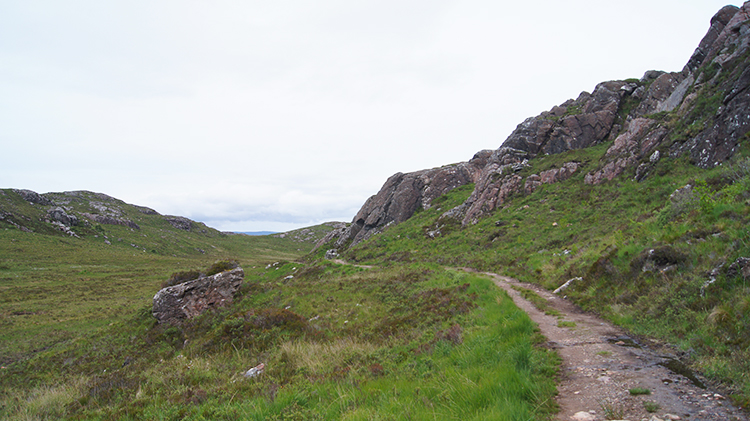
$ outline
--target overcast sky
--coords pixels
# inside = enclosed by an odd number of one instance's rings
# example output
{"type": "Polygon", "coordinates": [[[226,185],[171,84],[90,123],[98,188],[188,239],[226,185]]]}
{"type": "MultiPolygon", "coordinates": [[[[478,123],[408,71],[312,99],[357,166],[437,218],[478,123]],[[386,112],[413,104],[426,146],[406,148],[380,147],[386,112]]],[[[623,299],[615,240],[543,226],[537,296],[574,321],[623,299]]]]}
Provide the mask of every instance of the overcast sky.
{"type": "Polygon", "coordinates": [[[601,81],[639,77],[648,69],[680,71],[709,27],[710,19],[727,0],[571,0],[511,1],[499,0],[261,1],[189,0],[67,1],[3,0],[0,4],[0,187],[48,192],[86,190],[105,193],[130,203],[151,207],[163,214],[182,215],[225,231],[287,230],[333,220],[350,221],[367,198],[376,193],[390,175],[469,160],[478,150],[498,148],[519,122],[592,88],[601,81]]]}

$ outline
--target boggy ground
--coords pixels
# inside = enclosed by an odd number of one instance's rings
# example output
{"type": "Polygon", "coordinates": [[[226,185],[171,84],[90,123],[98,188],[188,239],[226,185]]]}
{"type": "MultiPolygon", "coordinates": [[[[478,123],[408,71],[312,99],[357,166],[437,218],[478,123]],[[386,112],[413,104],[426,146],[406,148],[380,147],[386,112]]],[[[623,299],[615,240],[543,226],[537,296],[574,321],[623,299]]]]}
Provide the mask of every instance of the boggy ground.
{"type": "Polygon", "coordinates": [[[562,358],[561,379],[558,388],[559,420],[604,420],[608,419],[643,420],[748,420],[747,416],[709,386],[704,389],[701,380],[689,373],[679,374],[665,367],[671,363],[679,364],[673,351],[655,342],[642,344],[627,336],[624,331],[591,314],[585,313],[569,301],[537,286],[492,273],[485,273],[493,278],[496,284],[507,291],[517,305],[527,312],[562,358]],[[544,299],[556,315],[545,314],[524,298],[513,286],[529,289],[544,299]],[[650,394],[632,395],[630,389],[649,390],[650,394]]]}

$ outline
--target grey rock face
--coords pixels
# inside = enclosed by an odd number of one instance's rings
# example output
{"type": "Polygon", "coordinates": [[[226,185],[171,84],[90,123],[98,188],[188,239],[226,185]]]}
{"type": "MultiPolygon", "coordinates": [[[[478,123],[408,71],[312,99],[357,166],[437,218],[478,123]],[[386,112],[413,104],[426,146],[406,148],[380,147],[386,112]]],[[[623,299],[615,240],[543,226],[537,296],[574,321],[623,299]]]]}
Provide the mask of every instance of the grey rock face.
{"type": "Polygon", "coordinates": [[[235,294],[244,280],[244,271],[240,267],[211,276],[201,278],[165,288],[157,292],[153,299],[152,315],[161,323],[166,323],[177,325],[210,309],[220,308],[232,303],[235,294]]]}
{"type": "Polygon", "coordinates": [[[175,228],[180,229],[186,231],[190,231],[192,227],[192,222],[189,218],[179,217],[172,216],[174,217],[166,217],[165,220],[171,225],[175,228]]]}
{"type": "Polygon", "coordinates": [[[541,153],[555,154],[575,149],[580,149],[595,145],[606,139],[612,128],[616,117],[620,102],[625,93],[621,89],[626,86],[626,82],[615,81],[600,83],[591,94],[584,92],[574,101],[569,101],[537,116],[526,120],[518,126],[514,132],[507,138],[502,147],[524,151],[532,157],[541,153]]]}
{"type": "Polygon", "coordinates": [[[14,189],[13,191],[19,195],[25,200],[31,203],[43,205],[47,206],[54,204],[50,200],[39,194],[33,191],[24,189],[14,189]]]}
{"type": "Polygon", "coordinates": [[[716,54],[714,47],[718,38],[720,37],[727,25],[737,13],[740,9],[733,5],[729,5],[724,7],[712,17],[710,29],[701,41],[683,70],[683,72],[691,72],[695,70],[703,64],[706,58],[716,54]]]}
{"type": "Polygon", "coordinates": [[[54,207],[56,208],[49,209],[47,213],[48,216],[51,220],[56,221],[68,227],[78,225],[78,218],[74,215],[69,214],[61,207],[54,207]]]}
{"type": "MultiPolygon", "coordinates": [[[[750,66],[747,55],[750,50],[750,2],[746,2],[741,8],[737,9],[732,6],[725,7],[713,18],[711,28],[699,47],[700,52],[706,52],[698,70],[712,67],[719,70],[711,80],[704,81],[701,74],[698,81],[713,89],[716,95],[722,95],[721,102],[713,117],[705,121],[704,129],[698,134],[672,146],[670,155],[675,156],[688,153],[693,163],[700,168],[710,168],[720,164],[732,156],[737,149],[741,140],[750,130],[750,73],[750,66]],[[723,27],[717,37],[712,33],[723,27]]],[[[692,107],[686,107],[686,117],[692,117],[692,107]]]]}
{"type": "Polygon", "coordinates": [[[82,216],[90,220],[100,224],[115,225],[125,226],[136,230],[140,230],[140,226],[134,222],[130,220],[122,218],[118,218],[110,216],[94,214],[87,213],[83,213],[82,216]]]}
{"type": "MultiPolygon", "coordinates": [[[[680,73],[663,73],[651,83],[635,113],[636,116],[644,116],[665,110],[667,106],[665,104],[677,87],[680,85],[684,78],[680,73]]],[[[686,91],[688,87],[683,88],[686,91]]],[[[672,109],[677,106],[675,104],[672,109]]]]}

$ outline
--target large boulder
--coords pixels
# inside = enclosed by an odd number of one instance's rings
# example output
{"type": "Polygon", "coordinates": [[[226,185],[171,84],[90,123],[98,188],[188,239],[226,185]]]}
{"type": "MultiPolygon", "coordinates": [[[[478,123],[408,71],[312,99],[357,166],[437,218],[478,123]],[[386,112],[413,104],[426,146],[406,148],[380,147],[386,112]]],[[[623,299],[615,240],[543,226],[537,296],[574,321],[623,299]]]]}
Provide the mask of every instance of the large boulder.
{"type": "Polygon", "coordinates": [[[244,271],[239,267],[232,270],[223,272],[212,276],[204,277],[161,289],[156,294],[153,299],[152,313],[159,323],[165,323],[177,325],[210,309],[217,309],[228,305],[233,302],[234,295],[241,285],[244,279],[244,271]]]}

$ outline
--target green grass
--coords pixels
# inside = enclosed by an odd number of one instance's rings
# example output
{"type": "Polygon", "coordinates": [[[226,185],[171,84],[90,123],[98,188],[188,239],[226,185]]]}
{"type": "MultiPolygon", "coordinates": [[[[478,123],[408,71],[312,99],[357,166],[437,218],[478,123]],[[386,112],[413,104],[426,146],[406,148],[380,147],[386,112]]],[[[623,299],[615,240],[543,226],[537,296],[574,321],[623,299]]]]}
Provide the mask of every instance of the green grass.
{"type": "Polygon", "coordinates": [[[629,394],[634,396],[641,395],[649,395],[651,394],[651,390],[647,388],[642,388],[638,387],[640,388],[633,388],[629,389],[629,394]]]}
{"type": "Polygon", "coordinates": [[[645,408],[647,412],[652,413],[656,412],[660,409],[660,405],[657,403],[653,401],[644,401],[644,408],[645,408]]]}
{"type": "Polygon", "coordinates": [[[488,280],[432,265],[408,264],[372,270],[303,257],[330,227],[315,227],[282,236],[252,237],[220,233],[196,222],[188,230],[176,229],[164,217],[88,192],[52,196],[68,201],[68,213],[97,213],[103,205],[132,226],[84,223],[71,227],[76,236],[69,236],[45,222],[47,205],[30,204],[8,189],[0,193],[0,293],[0,362],[0,419],[436,419],[544,419],[554,413],[555,375],[559,361],[554,353],[538,346],[542,340],[528,317],[488,280]],[[210,273],[227,268],[216,261],[235,261],[244,267],[246,279],[232,307],[206,313],[179,327],[157,325],[151,314],[151,298],[164,283],[197,273],[210,273]],[[246,380],[241,373],[262,361],[268,366],[263,376],[246,380]]]}
{"type": "Polygon", "coordinates": [[[156,325],[147,308],[121,321],[46,352],[2,372],[4,419],[19,419],[30,413],[39,416],[96,419],[393,419],[542,419],[553,414],[554,379],[559,361],[554,353],[536,345],[543,342],[530,319],[488,279],[428,265],[368,270],[323,263],[302,269],[295,262],[250,270],[241,297],[230,309],[204,315],[182,328],[167,328],[156,325]],[[255,379],[244,379],[240,373],[260,362],[266,362],[266,373],[255,379]]]}
{"type": "MultiPolygon", "coordinates": [[[[136,251],[131,248],[111,247],[88,240],[0,229],[0,327],[0,363],[7,364],[28,354],[45,348],[52,344],[71,339],[82,333],[107,325],[148,304],[163,281],[176,271],[206,266],[216,260],[231,256],[238,259],[244,266],[263,265],[269,256],[269,239],[243,236],[218,238],[211,253],[176,257],[136,251]]],[[[283,245],[276,254],[276,258],[295,258],[303,253],[285,250],[299,245],[283,245]]],[[[284,240],[273,240],[283,244],[284,240]]]]}

